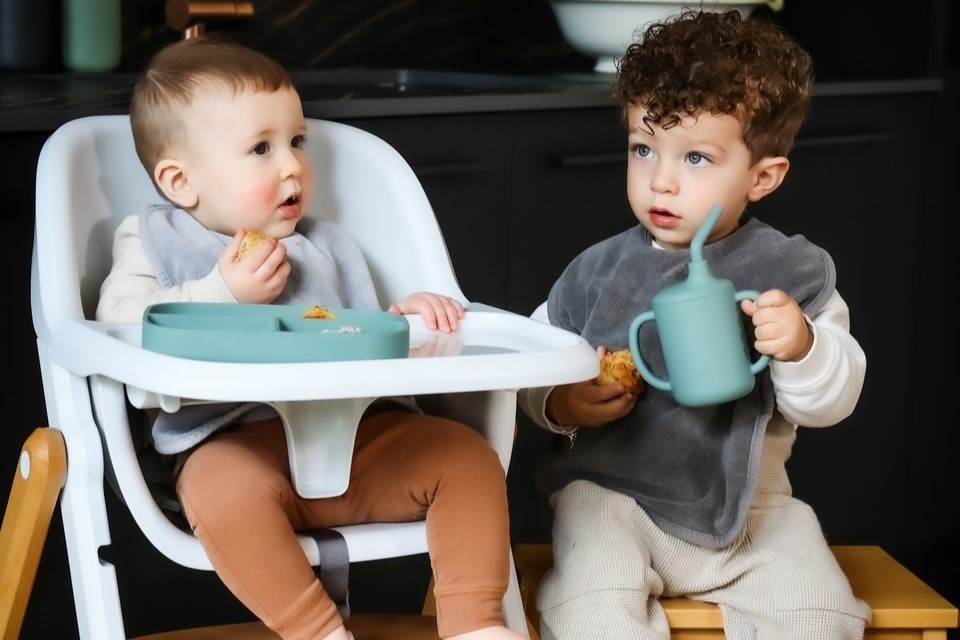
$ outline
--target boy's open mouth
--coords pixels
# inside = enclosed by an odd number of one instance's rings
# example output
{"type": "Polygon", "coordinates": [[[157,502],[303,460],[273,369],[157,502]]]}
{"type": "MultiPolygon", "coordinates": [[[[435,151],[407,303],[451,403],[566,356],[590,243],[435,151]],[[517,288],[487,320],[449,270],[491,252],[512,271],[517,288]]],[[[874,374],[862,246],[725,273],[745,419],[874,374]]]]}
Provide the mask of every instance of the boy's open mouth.
{"type": "Polygon", "coordinates": [[[293,206],[299,204],[300,200],[300,194],[296,193],[291,195],[288,199],[284,201],[283,206],[293,206]]]}
{"type": "Polygon", "coordinates": [[[648,210],[650,215],[662,216],[677,217],[671,211],[657,207],[652,207],[648,210]]]}

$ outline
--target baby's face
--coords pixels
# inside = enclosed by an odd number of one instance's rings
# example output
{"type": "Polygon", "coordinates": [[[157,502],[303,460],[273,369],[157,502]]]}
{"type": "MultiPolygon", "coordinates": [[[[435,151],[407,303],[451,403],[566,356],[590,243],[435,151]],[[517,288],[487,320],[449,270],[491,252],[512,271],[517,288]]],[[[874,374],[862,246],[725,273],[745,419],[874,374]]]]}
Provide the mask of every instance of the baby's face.
{"type": "Polygon", "coordinates": [[[647,113],[644,107],[636,104],[629,109],[627,192],[630,205],[639,222],[647,228],[660,245],[669,248],[687,248],[713,205],[719,203],[723,208],[722,215],[713,228],[707,243],[724,237],[736,229],[756,178],[749,151],[742,138],[742,127],[738,119],[731,115],[716,116],[708,113],[684,118],[676,125],[665,129],[654,125],[652,134],[642,120],[647,113]]]}
{"type": "Polygon", "coordinates": [[[213,90],[193,103],[184,119],[187,126],[187,138],[182,160],[186,177],[198,196],[196,206],[191,212],[204,226],[232,236],[239,227],[257,230],[274,237],[287,237],[308,208],[313,190],[313,175],[306,147],[306,125],[299,97],[294,89],[283,88],[275,92],[245,91],[236,95],[224,88],[213,90]]]}

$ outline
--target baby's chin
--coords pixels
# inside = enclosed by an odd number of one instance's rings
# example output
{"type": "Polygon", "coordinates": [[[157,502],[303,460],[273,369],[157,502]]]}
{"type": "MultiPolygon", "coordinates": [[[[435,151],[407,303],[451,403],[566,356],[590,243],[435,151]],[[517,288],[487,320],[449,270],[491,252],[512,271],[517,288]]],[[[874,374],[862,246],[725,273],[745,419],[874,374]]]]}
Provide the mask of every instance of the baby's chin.
{"type": "Polygon", "coordinates": [[[276,238],[284,238],[290,236],[295,232],[297,224],[304,217],[301,215],[294,218],[288,218],[286,217],[270,225],[267,232],[272,236],[276,238]]]}

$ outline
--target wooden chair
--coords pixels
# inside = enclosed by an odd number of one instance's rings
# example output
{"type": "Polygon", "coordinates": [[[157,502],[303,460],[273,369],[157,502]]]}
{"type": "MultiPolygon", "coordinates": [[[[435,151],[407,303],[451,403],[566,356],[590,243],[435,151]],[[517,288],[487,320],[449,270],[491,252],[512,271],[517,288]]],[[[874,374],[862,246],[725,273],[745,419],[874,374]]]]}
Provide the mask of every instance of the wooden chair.
{"type": "Polygon", "coordinates": [[[66,456],[63,438],[58,431],[51,429],[36,429],[25,442],[18,463],[0,531],[0,640],[15,640],[19,635],[53,512],[66,476],[66,456]]]}
{"type": "MultiPolygon", "coordinates": [[[[948,629],[958,628],[958,609],[904,567],[879,546],[833,546],[832,550],[851,583],[855,594],[869,604],[873,612],[873,619],[865,633],[865,638],[872,640],[946,640],[948,629]]],[[[671,628],[671,640],[721,640],[724,636],[721,613],[718,606],[683,598],[663,598],[662,602],[671,628]]],[[[520,587],[531,630],[530,637],[539,640],[539,616],[535,602],[538,585],[552,564],[552,550],[550,544],[519,544],[514,547],[515,560],[520,577],[520,587]]]]}

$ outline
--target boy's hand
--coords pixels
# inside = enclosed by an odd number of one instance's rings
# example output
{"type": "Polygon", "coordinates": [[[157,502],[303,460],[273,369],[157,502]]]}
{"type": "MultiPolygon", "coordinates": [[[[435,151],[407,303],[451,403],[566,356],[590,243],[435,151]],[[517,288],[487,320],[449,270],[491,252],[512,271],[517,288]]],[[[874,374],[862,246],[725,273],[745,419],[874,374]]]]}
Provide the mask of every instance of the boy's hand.
{"type": "Polygon", "coordinates": [[[762,293],[755,301],[745,300],[741,302],[741,308],[752,320],[755,330],[755,339],[754,346],[759,353],[768,355],[778,361],[795,362],[806,356],[813,344],[813,334],[797,302],[784,291],[777,289],[772,289],[762,293]]]}
{"type": "Polygon", "coordinates": [[[388,310],[393,313],[421,315],[427,328],[444,332],[455,331],[459,329],[459,321],[463,318],[464,309],[460,302],[453,298],[429,292],[420,292],[412,294],[399,302],[390,305],[388,310]]]}
{"type": "MultiPolygon", "coordinates": [[[[546,414],[552,421],[562,426],[599,427],[628,414],[637,402],[637,395],[625,392],[624,386],[620,383],[605,385],[597,385],[591,380],[582,382],[556,386],[547,399],[546,414]]],[[[602,345],[598,350],[598,356],[602,359],[605,349],[602,345]]]]}
{"type": "Polygon", "coordinates": [[[241,228],[237,232],[218,260],[218,268],[229,290],[240,303],[271,303],[283,290],[291,269],[289,262],[285,260],[286,246],[274,238],[269,238],[240,259],[236,259],[245,230],[241,228]]]}

